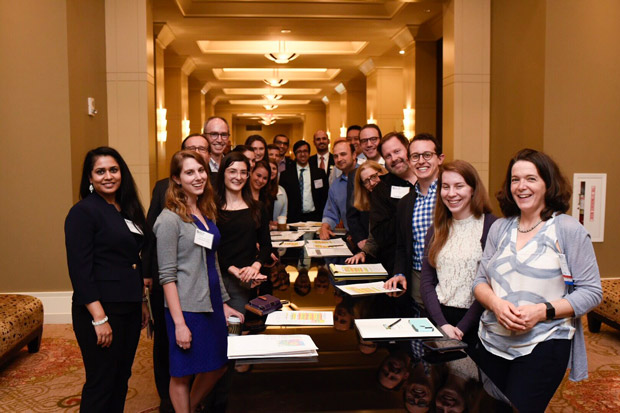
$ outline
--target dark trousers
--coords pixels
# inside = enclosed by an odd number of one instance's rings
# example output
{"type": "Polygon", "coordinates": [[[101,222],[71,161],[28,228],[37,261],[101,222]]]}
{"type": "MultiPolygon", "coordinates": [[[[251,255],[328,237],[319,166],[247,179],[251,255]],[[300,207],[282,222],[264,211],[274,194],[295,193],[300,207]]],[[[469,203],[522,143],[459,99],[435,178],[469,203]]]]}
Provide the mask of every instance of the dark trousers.
{"type": "MultiPolygon", "coordinates": [[[[467,313],[468,309],[446,306],[440,304],[440,306],[442,313],[450,325],[457,326],[457,325],[465,315],[467,313]]],[[[477,324],[476,324],[470,328],[469,331],[465,332],[462,341],[468,344],[468,350],[474,347],[478,340],[478,331],[477,324]]]]}
{"type": "Polygon", "coordinates": [[[499,357],[488,352],[481,343],[477,345],[478,365],[497,387],[511,402],[520,413],[543,413],[561,382],[567,369],[571,346],[571,340],[561,339],[555,339],[539,343],[529,355],[510,360],[499,357]]]}
{"type": "Polygon", "coordinates": [[[112,329],[112,344],[107,349],[97,345],[97,337],[92,323],[92,317],[84,305],[72,305],[72,311],[73,327],[82,355],[85,368],[86,380],[82,390],[80,410],[84,412],[123,412],[131,370],[140,335],[141,325],[141,303],[102,303],[112,329]]]}
{"type": "Polygon", "coordinates": [[[160,399],[169,399],[169,385],[170,381],[169,366],[169,347],[166,327],[164,305],[164,294],[161,286],[154,286],[151,296],[151,307],[153,314],[154,323],[153,346],[153,359],[155,383],[160,399]]]}

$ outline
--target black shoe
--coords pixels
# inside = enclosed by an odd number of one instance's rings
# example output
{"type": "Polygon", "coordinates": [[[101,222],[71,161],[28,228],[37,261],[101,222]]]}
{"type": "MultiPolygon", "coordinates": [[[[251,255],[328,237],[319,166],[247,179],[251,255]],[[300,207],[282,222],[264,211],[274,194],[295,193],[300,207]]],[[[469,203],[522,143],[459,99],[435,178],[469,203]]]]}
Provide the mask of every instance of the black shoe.
{"type": "Polygon", "coordinates": [[[171,400],[166,398],[167,399],[161,399],[159,410],[160,413],[174,413],[175,411],[171,402],[171,400]]]}

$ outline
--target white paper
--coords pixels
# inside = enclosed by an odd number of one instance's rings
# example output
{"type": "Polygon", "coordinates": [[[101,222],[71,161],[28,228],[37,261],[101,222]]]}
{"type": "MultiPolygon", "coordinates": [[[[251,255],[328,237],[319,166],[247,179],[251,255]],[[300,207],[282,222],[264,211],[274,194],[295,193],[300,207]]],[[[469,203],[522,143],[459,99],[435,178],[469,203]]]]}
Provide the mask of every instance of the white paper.
{"type": "Polygon", "coordinates": [[[323,180],[321,179],[317,179],[313,181],[315,182],[314,183],[315,189],[319,189],[323,187],[323,180]]]}
{"type": "Polygon", "coordinates": [[[336,238],[328,240],[307,240],[307,246],[313,248],[329,248],[346,247],[346,242],[341,238],[336,238]]]}
{"type": "Polygon", "coordinates": [[[406,195],[410,192],[410,188],[408,187],[397,186],[393,185],[392,187],[391,185],[391,195],[389,195],[393,198],[400,199],[406,195]]]}
{"type": "Polygon", "coordinates": [[[348,265],[330,264],[329,267],[333,274],[338,277],[345,277],[349,276],[354,277],[368,275],[383,275],[387,276],[388,274],[382,264],[377,263],[375,264],[354,264],[348,265]]]}
{"type": "Polygon", "coordinates": [[[316,355],[318,348],[308,335],[269,335],[259,334],[261,335],[228,336],[228,358],[232,359],[239,358],[281,357],[300,357],[316,355]]]}
{"type": "Polygon", "coordinates": [[[268,325],[291,325],[314,326],[333,326],[333,313],[329,311],[276,311],[268,314],[265,324],[268,325]]]}
{"type": "Polygon", "coordinates": [[[392,289],[383,288],[384,284],[383,280],[378,282],[362,283],[343,285],[336,285],[337,288],[350,295],[355,296],[377,294],[392,292],[398,292],[403,290],[398,288],[392,289]]]}
{"type": "Polygon", "coordinates": [[[287,224],[291,227],[299,228],[301,230],[302,228],[313,227],[321,227],[322,223],[320,222],[310,221],[306,221],[308,222],[303,222],[291,223],[287,224]]]}
{"type": "MultiPolygon", "coordinates": [[[[397,324],[393,325],[399,318],[385,318],[383,319],[358,319],[354,320],[357,329],[363,339],[373,340],[374,339],[421,338],[428,338],[443,337],[443,335],[437,328],[433,326],[433,331],[425,332],[416,332],[409,322],[412,318],[402,318],[397,324]]],[[[426,318],[421,318],[427,321],[430,325],[430,321],[426,318]]]]}
{"type": "Polygon", "coordinates": [[[142,231],[138,228],[134,222],[128,219],[125,219],[126,224],[131,232],[139,235],[143,235],[142,231]]]}
{"type": "Polygon", "coordinates": [[[340,247],[318,248],[313,248],[306,245],[305,249],[309,257],[328,257],[343,256],[348,257],[353,255],[351,251],[346,246],[340,247]]]}
{"type": "Polygon", "coordinates": [[[272,239],[272,247],[275,248],[290,248],[303,247],[305,242],[306,241],[300,240],[302,241],[273,241],[272,239]]]}
{"type": "Polygon", "coordinates": [[[294,241],[303,236],[305,232],[303,231],[272,231],[271,233],[271,237],[272,241],[294,241]]]}
{"type": "Polygon", "coordinates": [[[195,234],[195,236],[194,243],[211,250],[213,242],[214,238],[214,235],[208,232],[204,231],[201,230],[197,228],[195,234]]]}

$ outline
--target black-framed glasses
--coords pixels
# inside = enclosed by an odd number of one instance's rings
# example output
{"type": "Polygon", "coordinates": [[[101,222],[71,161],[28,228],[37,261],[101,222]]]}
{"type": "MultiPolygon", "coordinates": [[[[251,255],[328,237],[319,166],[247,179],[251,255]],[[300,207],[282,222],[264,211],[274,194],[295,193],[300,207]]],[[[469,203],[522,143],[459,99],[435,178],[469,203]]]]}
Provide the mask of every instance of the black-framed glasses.
{"type": "Polygon", "coordinates": [[[212,139],[215,140],[219,138],[224,139],[228,139],[230,136],[231,135],[227,132],[220,133],[218,132],[209,132],[205,134],[212,139]]]}
{"type": "Polygon", "coordinates": [[[369,142],[375,144],[373,143],[377,143],[379,141],[379,137],[375,137],[377,136],[368,138],[361,139],[360,137],[359,143],[362,145],[369,143],[369,142]]]}
{"type": "Polygon", "coordinates": [[[188,146],[184,149],[188,150],[202,153],[206,153],[208,152],[208,148],[204,146],[188,146]]]}
{"type": "Polygon", "coordinates": [[[416,162],[422,157],[425,161],[429,161],[436,153],[436,152],[425,151],[427,152],[419,153],[412,153],[409,155],[409,159],[414,162],[416,162]]]}
{"type": "Polygon", "coordinates": [[[379,173],[378,172],[361,181],[362,182],[364,186],[368,186],[374,181],[378,181],[379,179],[379,173]]]}

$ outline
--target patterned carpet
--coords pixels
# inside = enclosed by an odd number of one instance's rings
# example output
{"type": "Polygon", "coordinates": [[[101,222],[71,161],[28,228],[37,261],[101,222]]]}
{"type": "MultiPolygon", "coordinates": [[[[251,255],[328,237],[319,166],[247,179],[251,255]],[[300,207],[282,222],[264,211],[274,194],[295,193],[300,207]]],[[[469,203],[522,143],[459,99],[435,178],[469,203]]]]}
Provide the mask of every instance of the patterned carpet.
{"type": "MultiPolygon", "coordinates": [[[[84,373],[80,353],[70,325],[45,325],[41,350],[35,354],[29,354],[25,349],[11,362],[0,370],[0,412],[77,412],[81,387],[84,381],[84,373]]],[[[586,331],[586,339],[589,357],[590,379],[580,383],[573,383],[565,379],[555,395],[547,411],[553,413],[584,412],[620,412],[620,332],[604,325],[599,334],[592,334],[586,331]]],[[[157,411],[158,399],[153,380],[151,356],[151,348],[152,342],[143,336],[139,345],[129,386],[128,398],[126,404],[126,412],[148,412],[157,411]]]]}

